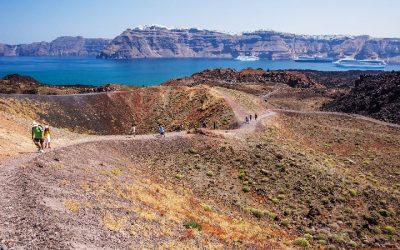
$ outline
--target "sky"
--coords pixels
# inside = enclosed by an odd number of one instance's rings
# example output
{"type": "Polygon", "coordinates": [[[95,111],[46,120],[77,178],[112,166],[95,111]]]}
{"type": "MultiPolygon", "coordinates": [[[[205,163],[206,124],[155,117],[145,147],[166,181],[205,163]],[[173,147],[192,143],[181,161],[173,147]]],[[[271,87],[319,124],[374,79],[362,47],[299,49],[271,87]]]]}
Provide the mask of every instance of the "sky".
{"type": "Polygon", "coordinates": [[[301,34],[317,35],[332,34],[358,35],[365,34],[377,37],[400,37],[400,0],[0,0],[0,43],[15,44],[43,41],[50,41],[61,35],[81,36],[89,38],[113,38],[128,28],[133,28],[141,25],[154,24],[180,28],[191,27],[237,33],[262,29],[301,34]]]}

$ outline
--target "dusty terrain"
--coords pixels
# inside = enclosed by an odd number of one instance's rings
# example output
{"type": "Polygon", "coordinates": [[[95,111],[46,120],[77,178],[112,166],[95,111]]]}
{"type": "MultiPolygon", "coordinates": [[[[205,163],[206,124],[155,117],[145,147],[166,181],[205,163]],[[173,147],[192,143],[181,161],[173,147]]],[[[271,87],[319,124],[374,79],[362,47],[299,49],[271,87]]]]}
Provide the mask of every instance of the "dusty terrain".
{"type": "Polygon", "coordinates": [[[0,101],[0,137],[2,158],[0,162],[0,246],[10,249],[284,249],[301,248],[324,249],[400,249],[399,227],[400,221],[400,126],[357,115],[318,111],[323,103],[333,99],[336,90],[327,89],[318,82],[316,87],[298,88],[276,81],[274,82],[229,84],[224,83],[189,86],[165,86],[87,95],[45,96],[37,95],[2,95],[0,101]],[[34,120],[50,124],[53,129],[54,148],[43,154],[34,153],[35,149],[29,139],[29,125],[34,120]],[[144,118],[137,124],[141,135],[129,136],[122,122],[109,123],[110,120],[130,122],[132,116],[144,118]],[[153,131],[160,119],[167,127],[166,139],[157,137],[153,131]],[[181,132],[172,132],[177,121],[185,121],[192,126],[181,132]],[[195,129],[199,121],[207,120],[207,129],[195,129]],[[243,123],[245,115],[254,115],[250,124],[243,123]],[[218,129],[212,129],[214,121],[218,123],[218,129]]]}

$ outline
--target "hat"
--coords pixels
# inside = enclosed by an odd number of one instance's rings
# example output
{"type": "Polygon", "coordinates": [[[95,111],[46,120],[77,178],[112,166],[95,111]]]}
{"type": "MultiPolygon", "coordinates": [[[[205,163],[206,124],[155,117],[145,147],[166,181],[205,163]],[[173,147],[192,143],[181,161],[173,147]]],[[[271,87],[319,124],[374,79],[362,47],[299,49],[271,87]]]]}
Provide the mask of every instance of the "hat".
{"type": "Polygon", "coordinates": [[[35,120],[34,122],[33,120],[32,127],[34,127],[38,126],[38,124],[35,120]]]}
{"type": "Polygon", "coordinates": [[[45,125],[46,130],[48,128],[50,127],[47,125],[45,125]]]}

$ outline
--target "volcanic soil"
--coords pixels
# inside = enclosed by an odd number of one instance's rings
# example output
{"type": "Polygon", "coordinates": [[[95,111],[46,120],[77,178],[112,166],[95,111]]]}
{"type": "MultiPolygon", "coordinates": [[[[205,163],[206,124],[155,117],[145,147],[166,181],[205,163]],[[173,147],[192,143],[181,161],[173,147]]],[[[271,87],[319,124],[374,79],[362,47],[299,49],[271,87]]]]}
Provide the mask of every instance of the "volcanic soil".
{"type": "Polygon", "coordinates": [[[311,88],[292,88],[285,83],[270,82],[231,85],[215,84],[189,86],[165,86],[107,93],[57,96],[20,95],[2,95],[0,101],[0,139],[1,143],[0,178],[0,246],[6,249],[294,249],[299,248],[330,249],[373,248],[390,249],[400,248],[399,230],[400,220],[400,126],[357,115],[318,111],[323,103],[331,100],[334,92],[318,84],[311,88]],[[34,120],[52,125],[54,147],[42,154],[37,154],[29,138],[29,125],[34,120]],[[156,125],[161,122],[167,126],[166,139],[155,135],[156,125]],[[135,136],[126,134],[133,118],[137,122],[140,134],[135,136]],[[175,125],[185,120],[185,131],[175,132],[175,125]],[[249,124],[244,123],[244,116],[252,114],[253,118],[249,124]],[[198,122],[207,122],[207,128],[197,129],[198,122]],[[259,119],[253,120],[256,112],[259,119]]]}

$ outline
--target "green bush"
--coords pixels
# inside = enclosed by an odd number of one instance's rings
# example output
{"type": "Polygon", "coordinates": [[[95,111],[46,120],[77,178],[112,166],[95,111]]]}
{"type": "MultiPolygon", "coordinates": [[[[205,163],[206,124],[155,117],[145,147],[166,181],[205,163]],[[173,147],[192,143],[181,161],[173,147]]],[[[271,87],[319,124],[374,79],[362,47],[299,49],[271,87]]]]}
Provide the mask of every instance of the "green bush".
{"type": "Polygon", "coordinates": [[[396,234],[396,229],[394,227],[390,226],[385,226],[383,229],[383,231],[385,234],[392,235],[396,234]]]}
{"type": "Polygon", "coordinates": [[[176,174],[175,177],[179,180],[183,179],[184,175],[182,174],[176,174]]]}
{"type": "Polygon", "coordinates": [[[250,187],[246,186],[245,185],[242,189],[242,191],[246,193],[250,191],[250,187]]]}
{"type": "Polygon", "coordinates": [[[307,239],[306,239],[302,237],[297,237],[299,238],[296,238],[293,242],[294,245],[297,246],[301,247],[308,248],[311,246],[307,239]]]}
{"type": "Polygon", "coordinates": [[[308,241],[312,241],[313,240],[313,236],[310,234],[307,233],[303,235],[303,238],[307,239],[308,241]]]}
{"type": "Polygon", "coordinates": [[[350,189],[349,191],[350,195],[354,197],[355,196],[357,195],[357,190],[355,189],[350,189]]]}
{"type": "Polygon", "coordinates": [[[348,242],[348,245],[353,248],[356,248],[357,247],[357,243],[355,241],[351,240],[348,242]]]}
{"type": "Polygon", "coordinates": [[[201,205],[204,210],[207,211],[212,211],[213,210],[212,206],[204,203],[201,204],[201,205]]]}
{"type": "Polygon", "coordinates": [[[189,220],[184,222],[184,226],[188,229],[194,229],[201,230],[202,228],[200,224],[193,220],[189,220]]]}

